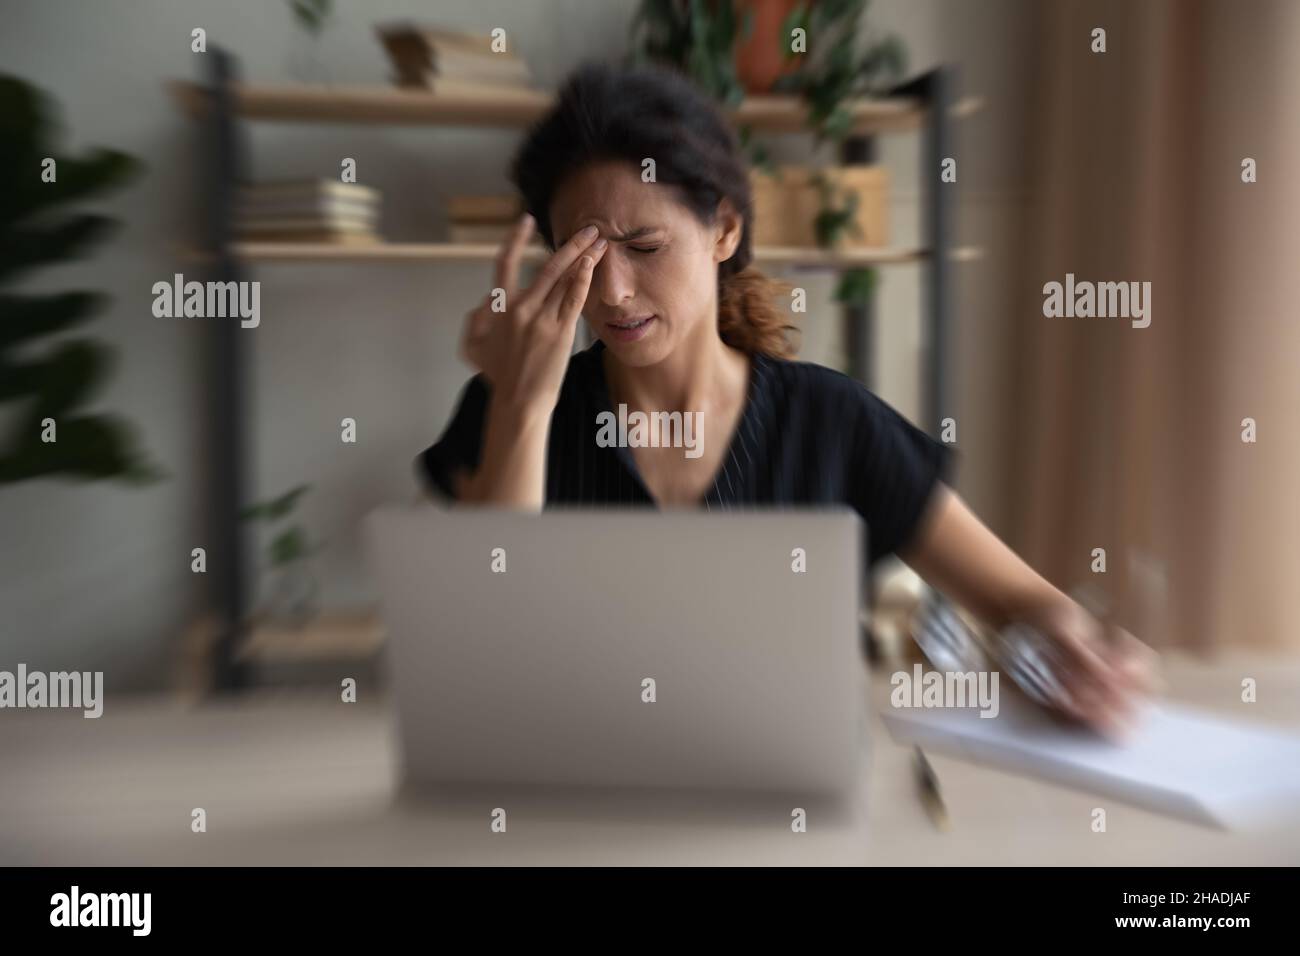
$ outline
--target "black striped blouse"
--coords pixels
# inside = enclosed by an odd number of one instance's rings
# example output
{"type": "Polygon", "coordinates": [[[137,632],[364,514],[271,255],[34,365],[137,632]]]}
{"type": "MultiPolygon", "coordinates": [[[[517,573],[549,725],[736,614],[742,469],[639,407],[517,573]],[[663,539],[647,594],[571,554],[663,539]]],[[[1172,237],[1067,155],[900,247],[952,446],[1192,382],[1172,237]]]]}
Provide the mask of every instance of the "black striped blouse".
{"type": "MultiPolygon", "coordinates": [[[[745,407],[712,486],[701,502],[704,508],[847,504],[859,513],[867,526],[869,554],[872,563],[906,545],[937,483],[945,479],[951,463],[950,449],[922,432],[856,380],[821,365],[754,355],[745,407]]],[[[546,506],[657,507],[638,472],[631,450],[622,446],[603,447],[596,442],[599,412],[616,413],[609,399],[602,362],[603,343],[598,341],[572,356],[551,421],[546,470],[546,506]]],[[[439,439],[416,459],[417,473],[443,495],[453,497],[452,474],[459,469],[474,470],[478,464],[490,386],[477,374],[464,387],[455,413],[439,439]]]]}

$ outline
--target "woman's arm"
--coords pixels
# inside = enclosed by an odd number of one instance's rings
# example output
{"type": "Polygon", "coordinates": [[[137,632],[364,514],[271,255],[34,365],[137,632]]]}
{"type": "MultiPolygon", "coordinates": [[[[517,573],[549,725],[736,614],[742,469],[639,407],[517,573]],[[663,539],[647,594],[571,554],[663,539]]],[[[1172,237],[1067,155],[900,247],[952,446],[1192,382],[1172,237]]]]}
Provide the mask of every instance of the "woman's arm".
{"type": "Polygon", "coordinates": [[[530,405],[514,407],[495,393],[488,403],[482,454],[478,469],[471,475],[458,475],[457,499],[462,502],[540,511],[544,503],[546,452],[551,412],[543,406],[530,405]]]}
{"type": "Polygon", "coordinates": [[[989,626],[998,630],[1019,617],[1026,607],[1070,599],[1036,572],[985,526],[950,487],[940,482],[931,500],[918,532],[900,556],[930,584],[972,612],[989,626]]]}
{"type": "Polygon", "coordinates": [[[497,255],[494,289],[466,319],[461,346],[462,356],[481,372],[490,387],[479,466],[473,475],[455,478],[458,502],[540,511],[544,502],[547,434],[575,341],[576,329],[595,269],[609,245],[592,225],[576,233],[543,264],[530,288],[518,289],[518,270],[523,251],[536,225],[531,216],[523,215],[497,255]],[[504,311],[497,311],[497,293],[503,293],[504,311]]]}
{"type": "Polygon", "coordinates": [[[1134,708],[1135,696],[1151,691],[1155,683],[1155,654],[1120,628],[1110,635],[1090,613],[1032,569],[976,517],[952,489],[940,483],[930,503],[918,533],[900,555],[926,581],[997,630],[1015,621],[1035,627],[1069,653],[1071,667],[1064,680],[1072,698],[1065,709],[1075,716],[1108,731],[1122,731],[1134,708]]]}

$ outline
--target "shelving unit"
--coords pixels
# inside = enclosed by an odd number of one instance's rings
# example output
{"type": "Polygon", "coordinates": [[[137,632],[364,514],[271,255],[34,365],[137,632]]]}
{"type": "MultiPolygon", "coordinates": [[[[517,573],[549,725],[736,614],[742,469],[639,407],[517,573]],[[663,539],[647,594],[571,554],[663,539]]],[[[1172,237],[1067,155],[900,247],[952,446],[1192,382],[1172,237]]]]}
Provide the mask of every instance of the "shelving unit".
{"type": "MultiPolygon", "coordinates": [[[[202,139],[205,208],[203,246],[196,253],[216,281],[242,281],[250,263],[403,261],[491,261],[498,247],[479,243],[384,243],[342,246],[237,241],[233,226],[234,196],[249,167],[240,121],[525,128],[551,108],[553,96],[536,90],[487,95],[451,96],[394,88],[255,86],[239,84],[234,56],[216,48],[208,53],[206,83],[174,82],[170,89],[179,108],[198,123],[202,139]]],[[[980,256],[979,249],[953,248],[953,204],[949,190],[939,187],[940,160],[953,154],[951,122],[980,108],[979,100],[955,101],[955,72],[947,66],[919,76],[879,99],[863,100],[852,107],[854,122],[841,159],[846,164],[873,163],[877,134],[918,131],[922,134],[923,248],[851,248],[832,250],[780,247],[756,248],[758,264],[832,270],[917,262],[925,269],[924,309],[927,345],[924,404],[926,424],[935,432],[948,402],[951,370],[945,346],[950,319],[952,265],[980,256]]],[[[211,478],[210,520],[216,534],[209,549],[209,571],[215,575],[222,626],[216,645],[216,688],[229,691],[247,683],[250,652],[277,647],[282,637],[258,628],[246,634],[249,602],[245,587],[246,545],[237,513],[247,501],[246,389],[248,337],[233,322],[210,326],[209,371],[215,471],[211,478]]],[[[805,133],[806,106],[796,97],[756,95],[728,113],[734,123],[768,134],[805,133]]],[[[851,374],[870,386],[875,307],[845,306],[843,320],[851,374]]],[[[303,648],[375,647],[382,637],[371,614],[348,619],[331,618],[329,640],[313,641],[291,636],[303,648]]],[[[537,245],[526,256],[534,260],[545,254],[537,245]]]]}
{"type": "MultiPolygon", "coordinates": [[[[498,245],[477,243],[397,243],[381,242],[349,245],[273,242],[235,242],[230,249],[241,260],[249,262],[375,261],[412,260],[491,261],[499,249],[498,245]]],[[[803,247],[758,246],[754,250],[754,257],[757,264],[831,270],[924,261],[929,255],[928,250],[921,248],[866,247],[831,250],[803,247]]],[[[543,261],[548,254],[542,246],[533,244],[525,248],[522,261],[543,261]]],[[[979,249],[966,247],[950,250],[950,257],[957,262],[978,258],[979,249]]],[[[194,251],[193,257],[200,260],[212,258],[201,251],[194,251]]]]}

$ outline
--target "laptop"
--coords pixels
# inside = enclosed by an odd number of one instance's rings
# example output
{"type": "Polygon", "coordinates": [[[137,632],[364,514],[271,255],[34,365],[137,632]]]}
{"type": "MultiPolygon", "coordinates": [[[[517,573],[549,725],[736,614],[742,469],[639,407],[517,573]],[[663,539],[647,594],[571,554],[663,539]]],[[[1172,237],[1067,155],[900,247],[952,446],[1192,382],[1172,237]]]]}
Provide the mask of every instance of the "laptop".
{"type": "Polygon", "coordinates": [[[536,514],[483,509],[443,511],[427,506],[384,507],[366,517],[366,544],[388,637],[387,659],[407,785],[500,784],[804,794],[842,800],[857,792],[866,764],[866,666],[861,647],[863,525],[852,509],[691,511],[551,510],[536,514]]]}

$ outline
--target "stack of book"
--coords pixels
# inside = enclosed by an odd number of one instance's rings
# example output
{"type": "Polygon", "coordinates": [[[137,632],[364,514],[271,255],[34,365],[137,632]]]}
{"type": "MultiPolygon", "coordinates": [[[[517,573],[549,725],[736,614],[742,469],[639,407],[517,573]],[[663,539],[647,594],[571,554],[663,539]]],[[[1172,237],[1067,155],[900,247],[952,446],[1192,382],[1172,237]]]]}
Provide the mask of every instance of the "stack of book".
{"type": "Polygon", "coordinates": [[[494,50],[492,37],[487,34],[473,34],[403,23],[376,26],[377,31],[396,72],[394,79],[398,86],[431,89],[436,93],[454,95],[500,95],[514,91],[535,92],[527,63],[507,48],[494,50]]]}
{"type": "Polygon", "coordinates": [[[522,203],[518,197],[506,195],[467,195],[450,197],[448,206],[449,240],[455,243],[499,243],[506,238],[517,223],[523,212],[522,203]]]}
{"type": "Polygon", "coordinates": [[[361,185],[330,180],[302,180],[254,184],[244,187],[240,193],[235,219],[235,233],[242,241],[344,244],[368,244],[380,241],[376,231],[379,212],[379,194],[377,190],[361,185]]]}

